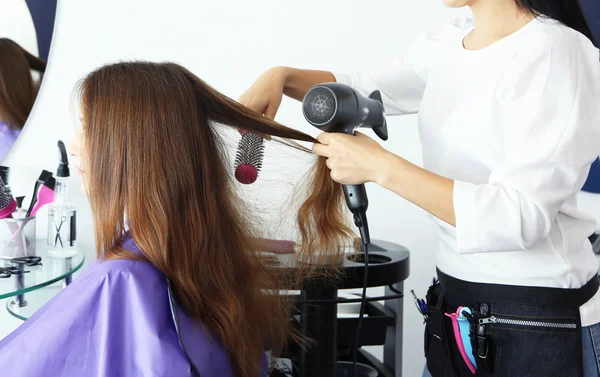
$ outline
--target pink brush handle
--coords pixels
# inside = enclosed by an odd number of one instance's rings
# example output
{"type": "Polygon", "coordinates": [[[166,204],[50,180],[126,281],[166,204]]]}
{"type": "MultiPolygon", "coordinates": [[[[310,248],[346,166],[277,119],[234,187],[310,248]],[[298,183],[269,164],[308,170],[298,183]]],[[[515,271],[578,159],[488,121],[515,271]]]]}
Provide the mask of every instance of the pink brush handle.
{"type": "Polygon", "coordinates": [[[54,191],[46,186],[42,185],[39,190],[37,202],[32,209],[30,217],[34,217],[41,207],[50,203],[54,202],[54,191]]]}

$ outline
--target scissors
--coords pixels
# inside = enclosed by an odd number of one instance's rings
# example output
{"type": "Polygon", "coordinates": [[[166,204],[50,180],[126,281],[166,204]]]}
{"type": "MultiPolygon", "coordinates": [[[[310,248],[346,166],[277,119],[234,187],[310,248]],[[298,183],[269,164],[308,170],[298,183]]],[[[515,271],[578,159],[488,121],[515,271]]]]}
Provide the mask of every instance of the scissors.
{"type": "Polygon", "coordinates": [[[56,231],[57,232],[55,237],[54,246],[56,246],[57,242],[60,242],[61,247],[65,248],[64,247],[62,240],[61,234],[60,233],[62,226],[66,221],[66,217],[62,215],[60,224],[57,227],[55,223],[55,227],[56,231]]]}
{"type": "Polygon", "coordinates": [[[21,264],[23,264],[29,267],[34,266],[42,266],[41,259],[43,259],[39,256],[29,256],[25,257],[13,258],[9,260],[10,263],[21,264]]]}
{"type": "Polygon", "coordinates": [[[13,275],[18,275],[23,273],[27,273],[30,271],[27,271],[23,270],[18,267],[0,267],[0,278],[8,278],[12,276],[13,275]]]}

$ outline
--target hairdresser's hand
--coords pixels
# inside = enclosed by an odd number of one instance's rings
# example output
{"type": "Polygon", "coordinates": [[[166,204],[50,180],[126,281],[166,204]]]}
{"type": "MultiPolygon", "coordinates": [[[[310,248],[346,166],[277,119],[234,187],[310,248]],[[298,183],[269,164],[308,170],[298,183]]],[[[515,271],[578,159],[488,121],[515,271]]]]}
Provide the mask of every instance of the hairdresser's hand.
{"type": "Polygon", "coordinates": [[[276,67],[264,72],[254,83],[237,101],[254,111],[264,115],[270,119],[274,119],[282,100],[285,81],[285,75],[282,67],[276,67]]]}
{"type": "Polygon", "coordinates": [[[359,132],[355,132],[355,136],[338,133],[323,133],[319,135],[317,139],[319,143],[313,144],[313,150],[316,154],[327,158],[327,165],[331,172],[331,179],[342,184],[361,184],[367,182],[378,182],[379,176],[385,156],[389,154],[385,149],[374,140],[359,132]]]}

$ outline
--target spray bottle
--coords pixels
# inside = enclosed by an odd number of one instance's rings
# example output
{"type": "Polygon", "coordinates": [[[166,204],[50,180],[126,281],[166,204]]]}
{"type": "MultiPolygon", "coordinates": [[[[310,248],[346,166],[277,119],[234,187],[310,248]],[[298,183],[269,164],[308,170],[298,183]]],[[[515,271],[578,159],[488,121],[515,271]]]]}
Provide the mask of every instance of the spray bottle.
{"type": "Polygon", "coordinates": [[[55,177],[56,181],[54,202],[49,205],[48,214],[48,255],[52,257],[63,258],[73,257],[77,253],[76,244],[76,206],[69,201],[68,185],[70,176],[68,157],[64,143],[58,140],[59,156],[59,163],[55,177]]]}

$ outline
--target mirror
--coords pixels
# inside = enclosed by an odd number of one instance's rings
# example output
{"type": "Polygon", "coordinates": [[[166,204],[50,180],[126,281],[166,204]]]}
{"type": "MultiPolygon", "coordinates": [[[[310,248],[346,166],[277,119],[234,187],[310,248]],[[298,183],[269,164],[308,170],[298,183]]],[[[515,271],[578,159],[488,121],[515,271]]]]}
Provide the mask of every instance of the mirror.
{"type": "Polygon", "coordinates": [[[5,157],[20,134],[33,107],[46,67],[53,32],[57,0],[1,0],[0,5],[0,161],[5,157]]]}

